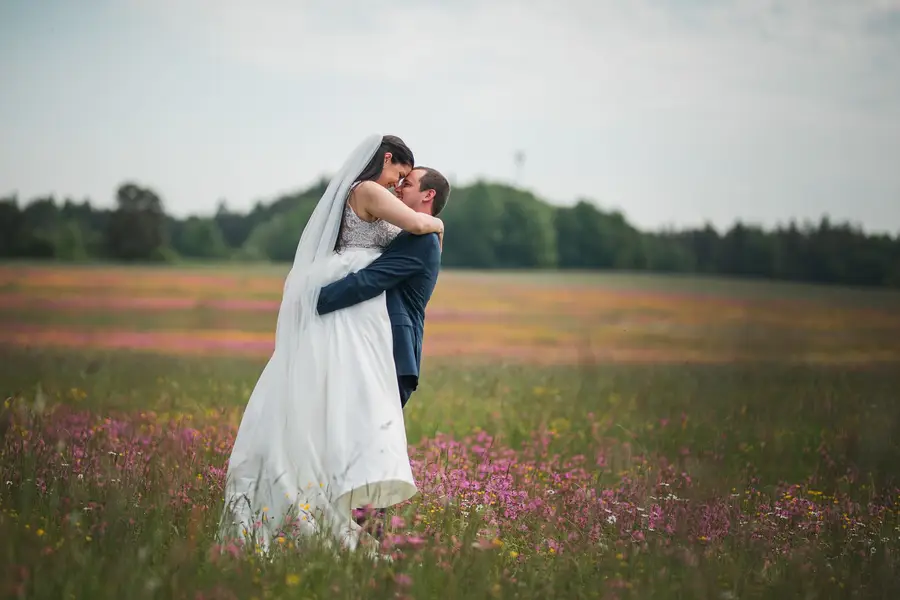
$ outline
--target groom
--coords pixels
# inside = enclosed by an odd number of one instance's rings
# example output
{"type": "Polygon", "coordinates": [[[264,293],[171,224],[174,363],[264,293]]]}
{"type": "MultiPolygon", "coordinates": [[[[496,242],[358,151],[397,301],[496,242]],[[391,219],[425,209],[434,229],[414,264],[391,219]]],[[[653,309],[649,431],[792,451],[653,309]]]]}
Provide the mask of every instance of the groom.
{"type": "MultiPolygon", "coordinates": [[[[378,258],[365,268],[321,288],[317,306],[318,315],[324,315],[373,298],[384,292],[393,334],[393,350],[401,407],[405,405],[418,386],[424,328],[425,308],[436,284],[440,265],[440,244],[437,234],[417,235],[401,232],[378,258]]],[[[438,216],[446,205],[450,192],[450,186],[446,178],[436,170],[428,167],[415,167],[398,186],[395,193],[404,203],[415,211],[438,216]]]]}

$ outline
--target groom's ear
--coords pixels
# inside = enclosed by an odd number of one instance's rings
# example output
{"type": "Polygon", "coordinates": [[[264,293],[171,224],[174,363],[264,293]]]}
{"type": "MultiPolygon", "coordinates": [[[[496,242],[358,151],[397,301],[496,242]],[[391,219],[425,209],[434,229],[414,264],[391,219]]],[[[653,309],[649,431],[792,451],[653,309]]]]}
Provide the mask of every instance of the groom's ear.
{"type": "Polygon", "coordinates": [[[434,211],[434,198],[435,194],[434,190],[427,190],[425,194],[421,201],[421,206],[428,207],[429,213],[433,215],[434,211]]]}

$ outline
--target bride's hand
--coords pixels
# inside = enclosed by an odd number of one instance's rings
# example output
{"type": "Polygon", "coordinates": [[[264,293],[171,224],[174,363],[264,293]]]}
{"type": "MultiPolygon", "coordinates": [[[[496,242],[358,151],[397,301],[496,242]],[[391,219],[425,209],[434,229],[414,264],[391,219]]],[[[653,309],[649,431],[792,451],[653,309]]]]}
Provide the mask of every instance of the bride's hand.
{"type": "Polygon", "coordinates": [[[431,217],[432,221],[433,219],[434,228],[433,232],[439,234],[439,236],[442,236],[444,231],[444,225],[443,221],[439,218],[435,217],[431,217]]]}
{"type": "Polygon", "coordinates": [[[444,229],[444,225],[442,220],[436,217],[432,217],[436,223],[437,231],[434,232],[438,234],[441,251],[442,250],[443,244],[444,229]]]}

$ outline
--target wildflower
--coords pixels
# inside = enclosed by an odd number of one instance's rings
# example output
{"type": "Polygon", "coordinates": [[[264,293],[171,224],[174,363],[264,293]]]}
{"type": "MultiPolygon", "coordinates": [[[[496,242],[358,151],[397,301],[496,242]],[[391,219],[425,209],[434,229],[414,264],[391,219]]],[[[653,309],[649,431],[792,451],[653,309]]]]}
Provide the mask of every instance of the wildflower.
{"type": "Polygon", "coordinates": [[[296,586],[300,583],[300,576],[296,574],[287,574],[285,581],[286,585],[291,587],[296,586]]]}
{"type": "Polygon", "coordinates": [[[391,528],[401,528],[406,525],[405,520],[401,517],[396,515],[391,517],[391,528]]]}

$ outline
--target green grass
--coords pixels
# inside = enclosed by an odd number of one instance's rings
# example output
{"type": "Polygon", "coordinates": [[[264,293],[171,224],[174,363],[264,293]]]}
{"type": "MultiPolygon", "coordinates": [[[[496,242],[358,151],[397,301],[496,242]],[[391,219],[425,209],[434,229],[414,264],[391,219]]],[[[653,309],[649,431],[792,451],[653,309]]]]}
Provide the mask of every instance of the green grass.
{"type": "MultiPolygon", "coordinates": [[[[7,432],[0,460],[2,479],[15,482],[0,488],[0,562],[6,565],[0,584],[24,597],[238,598],[261,597],[355,598],[359,597],[474,598],[618,597],[622,598],[895,597],[899,528],[896,465],[900,464],[900,371],[890,367],[851,368],[762,365],[688,366],[606,366],[539,368],[429,361],[422,387],[406,410],[409,439],[425,454],[430,440],[449,434],[471,450],[486,431],[496,452],[508,450],[547,478],[565,471],[564,464],[583,454],[588,473],[578,482],[598,492],[620,490],[624,502],[652,504],[653,482],[668,468],[682,484],[676,494],[696,506],[734,502],[730,514],[760,520],[711,542],[691,534],[706,509],[685,515],[685,530],[650,534],[640,543],[605,528],[599,539],[563,541],[558,552],[548,552],[546,540],[579,533],[580,527],[535,514],[521,517],[518,526],[489,527],[460,504],[442,504],[429,495],[397,510],[426,538],[424,548],[406,547],[393,564],[373,564],[360,555],[336,557],[315,543],[277,552],[272,560],[241,554],[237,559],[211,553],[222,488],[209,479],[195,480],[208,466],[223,467],[225,455],[215,444],[229,436],[221,427],[237,418],[264,362],[231,358],[181,358],[142,354],[0,350],[0,380],[17,422],[7,432]],[[754,514],[786,495],[784,484],[797,484],[808,498],[852,512],[854,535],[835,522],[816,534],[754,514]],[[48,457],[67,461],[71,441],[47,411],[57,404],[98,415],[97,433],[83,444],[102,464],[83,481],[54,466],[55,480],[46,479],[48,457]],[[102,423],[103,416],[149,423],[160,438],[141,477],[117,464],[134,449],[130,438],[116,441],[102,423]],[[186,423],[203,431],[209,445],[187,452],[172,440],[186,423]],[[25,423],[35,445],[25,454],[10,449],[25,423]],[[171,489],[187,489],[190,505],[171,505],[171,489]],[[15,406],[34,404],[36,397],[46,406],[43,417],[15,406]],[[764,541],[754,540],[751,529],[767,527],[773,528],[764,541]],[[33,478],[43,473],[45,492],[36,491],[33,478]]],[[[558,483],[556,515],[570,519],[580,490],[558,483]]],[[[550,484],[537,478],[523,488],[542,495],[550,484]]]]}
{"type": "Polygon", "coordinates": [[[656,292],[660,291],[680,293],[722,295],[741,299],[772,300],[792,299],[796,300],[835,303],[846,306],[882,308],[887,307],[900,307],[900,290],[890,289],[826,285],[812,283],[779,281],[751,278],[708,276],[693,274],[666,274],[642,272],[608,271],[506,271],[502,270],[492,271],[457,269],[446,269],[441,272],[478,281],[507,281],[511,283],[545,286],[562,286],[577,285],[611,290],[656,292]]]}
{"type": "Polygon", "coordinates": [[[141,332],[161,330],[237,330],[270,334],[274,331],[277,320],[276,311],[254,312],[224,311],[201,307],[193,309],[157,311],[130,310],[126,311],[74,311],[60,310],[51,312],[28,309],[6,309],[0,316],[0,327],[4,324],[17,325],[35,325],[47,328],[62,328],[75,326],[80,329],[96,330],[101,329],[124,329],[141,332]]]}
{"type": "Polygon", "coordinates": [[[404,412],[420,493],[412,502],[391,509],[391,537],[383,550],[395,561],[374,563],[362,554],[333,553],[315,540],[284,541],[267,557],[214,540],[223,496],[223,472],[239,419],[266,358],[27,348],[29,332],[104,331],[178,330],[188,337],[218,330],[272,332],[275,312],[214,309],[212,305],[190,310],[75,308],[50,311],[31,304],[32,295],[276,299],[287,265],[86,266],[16,264],[0,274],[0,291],[16,298],[0,311],[0,325],[25,331],[0,349],[0,596],[20,598],[692,598],[900,598],[900,421],[898,344],[900,293],[734,280],[605,273],[520,273],[445,271],[431,306],[436,310],[425,336],[436,348],[484,345],[502,352],[524,348],[518,365],[466,354],[453,360],[427,356],[421,386],[404,412]],[[581,343],[592,339],[595,350],[642,349],[672,364],[588,364],[537,366],[542,354],[581,343]],[[747,361],[712,364],[691,360],[691,352],[703,359],[747,355],[747,361]],[[190,275],[209,272],[229,278],[193,285],[190,275]],[[716,295],[721,301],[703,303],[693,295],[716,295]]]}

